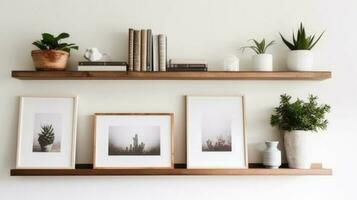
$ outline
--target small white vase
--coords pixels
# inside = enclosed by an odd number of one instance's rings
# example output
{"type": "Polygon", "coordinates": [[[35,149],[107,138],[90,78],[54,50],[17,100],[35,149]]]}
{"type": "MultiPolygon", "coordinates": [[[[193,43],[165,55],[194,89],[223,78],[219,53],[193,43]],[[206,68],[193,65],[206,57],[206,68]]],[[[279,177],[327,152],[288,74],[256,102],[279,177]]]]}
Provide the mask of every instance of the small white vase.
{"type": "Polygon", "coordinates": [[[284,136],[284,141],[287,159],[288,161],[289,168],[304,169],[310,169],[311,167],[310,147],[311,147],[310,143],[311,137],[310,138],[311,132],[309,131],[304,131],[297,130],[293,131],[285,131],[284,136]]]}
{"type": "Polygon", "coordinates": [[[270,54],[257,54],[252,57],[253,62],[253,66],[254,70],[259,71],[272,71],[273,69],[273,56],[270,54]]]}
{"type": "Polygon", "coordinates": [[[287,64],[288,70],[295,71],[311,71],[313,66],[314,60],[313,52],[309,50],[295,50],[289,52],[287,58],[287,64]]]}
{"type": "Polygon", "coordinates": [[[239,58],[233,55],[230,55],[224,58],[224,64],[223,62],[224,68],[224,70],[227,71],[239,71],[239,58]]]}
{"type": "Polygon", "coordinates": [[[265,142],[266,146],[266,150],[263,153],[263,165],[267,168],[276,169],[280,167],[281,165],[281,152],[278,148],[279,141],[267,141],[265,142]]]}

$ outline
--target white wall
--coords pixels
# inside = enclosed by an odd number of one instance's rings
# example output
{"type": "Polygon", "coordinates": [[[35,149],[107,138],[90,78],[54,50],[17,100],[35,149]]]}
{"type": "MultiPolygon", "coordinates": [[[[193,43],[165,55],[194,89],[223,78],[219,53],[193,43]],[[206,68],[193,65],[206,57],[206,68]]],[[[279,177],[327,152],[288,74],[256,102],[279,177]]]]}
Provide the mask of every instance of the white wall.
{"type": "Polygon", "coordinates": [[[356,91],[357,81],[356,76],[355,47],[357,43],[356,11],[357,3],[351,0],[337,1],[315,0],[271,0],[267,1],[249,0],[102,0],[33,0],[29,1],[13,0],[0,0],[0,120],[1,124],[0,163],[0,199],[73,199],[77,198],[94,199],[273,199],[356,199],[355,186],[357,160],[355,155],[357,96],[356,91]],[[333,109],[329,116],[330,124],[327,132],[316,137],[320,142],[313,154],[316,161],[321,161],[334,169],[334,175],[330,177],[140,177],[9,177],[9,170],[15,166],[18,109],[18,95],[78,95],[80,99],[77,158],[78,163],[91,163],[92,142],[91,114],[95,112],[174,112],[176,116],[176,152],[177,162],[184,162],[185,137],[184,126],[184,94],[246,94],[247,119],[250,162],[261,162],[260,151],[263,147],[262,142],[267,139],[278,139],[280,135],[268,123],[273,106],[277,106],[279,95],[285,92],[300,97],[306,97],[308,93],[318,94],[322,102],[331,104],[333,109]],[[22,81],[10,78],[11,70],[33,69],[30,54],[32,41],[39,38],[41,32],[50,32],[59,33],[63,31],[71,33],[71,40],[80,46],[81,50],[72,54],[71,65],[82,59],[84,48],[96,47],[111,54],[113,59],[126,60],[127,54],[127,31],[128,27],[145,28],[152,28],[155,33],[164,33],[168,35],[170,57],[197,58],[208,60],[210,67],[220,66],[223,57],[228,54],[235,54],[242,58],[241,64],[249,68],[250,52],[243,55],[237,50],[249,39],[266,37],[280,42],[271,51],[275,57],[275,66],[283,66],[287,49],[278,37],[278,31],[290,35],[292,30],[297,28],[300,21],[304,22],[310,33],[326,30],[326,34],[314,49],[317,69],[329,70],[333,71],[333,79],[325,81],[147,81],[22,81]]]}

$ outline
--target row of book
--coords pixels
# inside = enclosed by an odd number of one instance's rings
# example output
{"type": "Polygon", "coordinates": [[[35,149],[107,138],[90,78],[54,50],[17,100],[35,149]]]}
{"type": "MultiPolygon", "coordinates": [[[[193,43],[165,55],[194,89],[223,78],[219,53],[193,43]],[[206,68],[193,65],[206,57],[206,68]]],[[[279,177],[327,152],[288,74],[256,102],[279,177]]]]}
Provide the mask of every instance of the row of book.
{"type": "Polygon", "coordinates": [[[165,34],[153,35],[153,34],[151,29],[134,30],[130,27],[129,32],[128,40],[129,38],[128,47],[128,71],[166,71],[167,65],[167,38],[165,34]]]}

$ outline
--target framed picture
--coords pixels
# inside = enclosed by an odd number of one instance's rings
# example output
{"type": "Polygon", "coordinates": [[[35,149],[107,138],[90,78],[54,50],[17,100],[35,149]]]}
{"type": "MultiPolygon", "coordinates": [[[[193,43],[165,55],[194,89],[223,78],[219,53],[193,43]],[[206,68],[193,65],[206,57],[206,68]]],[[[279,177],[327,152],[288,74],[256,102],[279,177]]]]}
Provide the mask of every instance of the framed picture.
{"type": "Polygon", "coordinates": [[[94,159],[94,168],[173,168],[173,114],[169,113],[100,113],[95,115],[95,120],[94,159]]]}
{"type": "Polygon", "coordinates": [[[187,168],[247,168],[248,166],[245,130],[244,96],[187,96],[186,100],[187,140],[187,168]]]}
{"type": "Polygon", "coordinates": [[[78,97],[20,97],[18,133],[17,156],[16,168],[31,169],[37,169],[41,168],[52,169],[71,169],[75,168],[75,155],[77,119],[78,97]]]}

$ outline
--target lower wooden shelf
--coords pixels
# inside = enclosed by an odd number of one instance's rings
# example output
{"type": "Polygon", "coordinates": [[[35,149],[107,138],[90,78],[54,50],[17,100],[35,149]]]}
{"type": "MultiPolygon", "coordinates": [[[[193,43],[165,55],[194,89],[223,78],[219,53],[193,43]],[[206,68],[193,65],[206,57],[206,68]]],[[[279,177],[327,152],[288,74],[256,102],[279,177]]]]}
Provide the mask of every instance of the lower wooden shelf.
{"type": "Polygon", "coordinates": [[[281,175],[295,176],[302,175],[332,175],[332,169],[326,169],[322,168],[321,164],[313,164],[311,169],[288,169],[285,164],[282,168],[276,169],[269,169],[263,168],[262,164],[250,163],[248,169],[187,169],[185,164],[175,164],[175,169],[92,169],[92,165],[88,164],[80,164],[76,165],[76,169],[11,169],[11,176],[123,176],[132,175],[136,176],[151,175],[157,175],[161,176],[165,175],[203,175],[226,176],[238,175],[247,176],[265,176],[272,175],[270,176],[281,175]]]}

